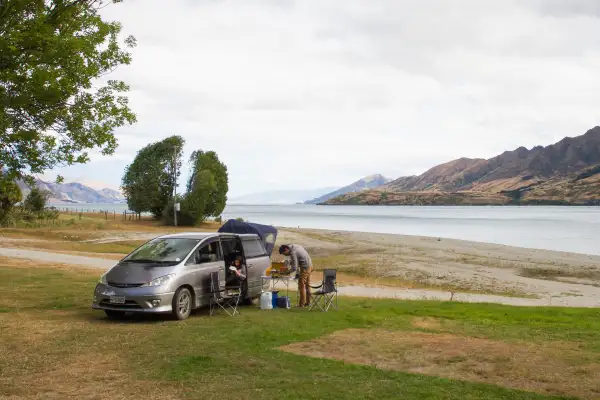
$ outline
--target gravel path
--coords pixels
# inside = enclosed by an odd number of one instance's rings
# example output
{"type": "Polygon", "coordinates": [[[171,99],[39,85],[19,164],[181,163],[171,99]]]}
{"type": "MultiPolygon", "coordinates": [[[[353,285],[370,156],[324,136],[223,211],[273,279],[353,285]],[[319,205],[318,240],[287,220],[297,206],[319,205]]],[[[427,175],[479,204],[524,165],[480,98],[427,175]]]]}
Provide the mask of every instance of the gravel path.
{"type": "MultiPolygon", "coordinates": [[[[453,301],[485,303],[493,303],[522,306],[553,306],[576,307],[600,307],[600,297],[595,295],[589,296],[573,296],[549,297],[533,299],[493,295],[464,293],[454,293],[453,301]]],[[[344,286],[342,281],[339,290],[340,295],[374,298],[408,299],[415,300],[450,300],[451,296],[450,292],[420,289],[403,289],[354,286],[344,286]]],[[[0,248],[0,256],[20,258],[44,262],[68,264],[105,270],[113,266],[117,261],[113,260],[33,250],[6,248],[0,248]]],[[[290,284],[290,290],[294,290],[295,282],[290,284]]]]}
{"type": "MultiPolygon", "coordinates": [[[[596,296],[594,297],[584,297],[564,296],[558,297],[536,298],[537,299],[482,294],[460,293],[454,293],[453,297],[453,301],[480,303],[493,303],[520,306],[551,306],[574,307],[600,307],[600,298],[596,296]]],[[[339,293],[344,295],[375,298],[389,298],[419,300],[438,300],[447,301],[451,299],[452,294],[449,292],[421,289],[409,289],[377,288],[354,286],[341,287],[339,293]]]]}
{"type": "Polygon", "coordinates": [[[0,256],[8,257],[21,258],[37,261],[75,265],[92,268],[107,269],[115,265],[116,261],[114,260],[81,256],[33,250],[6,248],[0,248],[0,256]]]}

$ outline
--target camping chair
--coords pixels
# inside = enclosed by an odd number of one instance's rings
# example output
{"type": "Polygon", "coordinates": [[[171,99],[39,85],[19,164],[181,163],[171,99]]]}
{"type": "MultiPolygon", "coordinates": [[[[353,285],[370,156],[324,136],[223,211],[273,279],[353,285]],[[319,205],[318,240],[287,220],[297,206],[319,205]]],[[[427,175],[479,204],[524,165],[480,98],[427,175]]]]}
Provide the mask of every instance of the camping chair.
{"type": "Polygon", "coordinates": [[[317,286],[309,286],[314,289],[320,289],[310,294],[312,299],[309,311],[312,311],[316,307],[323,311],[328,311],[330,307],[338,308],[337,297],[338,289],[337,291],[336,273],[336,269],[325,269],[323,272],[323,279],[321,284],[317,286]]]}
{"type": "Polygon", "coordinates": [[[210,279],[211,294],[210,303],[210,315],[212,316],[214,311],[217,306],[224,310],[229,316],[234,316],[239,313],[238,308],[242,292],[241,287],[228,287],[224,289],[221,289],[219,283],[219,277],[218,272],[210,272],[210,279]],[[227,294],[229,291],[237,289],[237,294],[227,294]]]}

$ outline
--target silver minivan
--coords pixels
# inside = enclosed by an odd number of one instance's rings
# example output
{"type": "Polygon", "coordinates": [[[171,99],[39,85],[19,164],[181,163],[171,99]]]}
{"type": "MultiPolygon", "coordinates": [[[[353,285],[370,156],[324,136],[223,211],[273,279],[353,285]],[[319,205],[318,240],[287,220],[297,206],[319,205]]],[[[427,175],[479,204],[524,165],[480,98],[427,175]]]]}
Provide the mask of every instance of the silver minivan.
{"type": "Polygon", "coordinates": [[[262,289],[262,277],[271,265],[271,259],[262,240],[255,234],[211,233],[179,233],[157,237],[142,245],[120,261],[102,276],[96,286],[94,293],[92,308],[104,310],[109,318],[120,318],[128,312],[145,313],[169,313],[179,320],[187,319],[193,309],[209,305],[210,297],[210,273],[218,270],[220,287],[225,287],[229,266],[237,256],[242,257],[247,279],[243,282],[242,297],[247,304],[251,304],[252,300],[259,297],[262,289]]]}

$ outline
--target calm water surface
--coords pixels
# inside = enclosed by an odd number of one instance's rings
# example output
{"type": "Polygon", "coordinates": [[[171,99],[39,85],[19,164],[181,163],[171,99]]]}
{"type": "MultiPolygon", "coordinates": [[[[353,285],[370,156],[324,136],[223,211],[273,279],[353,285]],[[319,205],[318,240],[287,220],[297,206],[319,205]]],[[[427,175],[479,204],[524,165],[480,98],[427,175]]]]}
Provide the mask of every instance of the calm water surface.
{"type": "Polygon", "coordinates": [[[229,218],[241,217],[257,223],[265,223],[287,227],[298,227],[401,234],[451,238],[516,246],[593,254],[600,254],[600,207],[545,207],[541,206],[529,207],[491,207],[445,206],[441,207],[413,206],[321,206],[305,205],[271,206],[230,205],[225,209],[224,217],[229,218]]]}

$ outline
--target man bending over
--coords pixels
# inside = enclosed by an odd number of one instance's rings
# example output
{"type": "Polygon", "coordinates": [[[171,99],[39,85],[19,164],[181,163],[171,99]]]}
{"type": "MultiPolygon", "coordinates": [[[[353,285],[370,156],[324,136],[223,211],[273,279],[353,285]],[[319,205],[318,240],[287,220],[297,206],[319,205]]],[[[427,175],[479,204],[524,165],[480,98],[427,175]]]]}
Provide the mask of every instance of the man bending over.
{"type": "Polygon", "coordinates": [[[290,257],[290,263],[292,270],[296,270],[299,275],[298,288],[300,295],[299,306],[302,307],[310,306],[310,274],[312,273],[313,269],[312,261],[307,251],[302,246],[295,244],[280,245],[279,252],[281,254],[290,257]]]}

